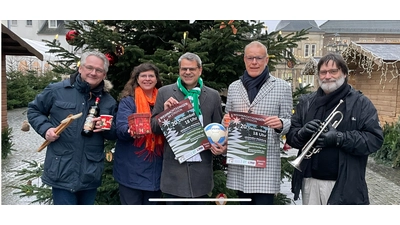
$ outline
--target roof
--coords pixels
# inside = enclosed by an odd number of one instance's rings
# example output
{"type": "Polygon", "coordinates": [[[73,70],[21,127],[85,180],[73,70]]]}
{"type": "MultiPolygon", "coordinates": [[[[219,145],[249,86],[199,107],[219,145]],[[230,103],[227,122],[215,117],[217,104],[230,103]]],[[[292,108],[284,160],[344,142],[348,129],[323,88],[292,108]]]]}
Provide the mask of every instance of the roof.
{"type": "Polygon", "coordinates": [[[2,29],[1,50],[2,54],[8,55],[21,56],[35,56],[39,59],[43,61],[43,54],[29,44],[9,29],[5,26],[2,24],[1,31],[2,29]]]}
{"type": "Polygon", "coordinates": [[[307,29],[311,28],[311,29],[307,31],[318,32],[322,31],[321,30],[318,26],[315,20],[281,20],[276,27],[275,31],[292,32],[299,31],[303,29],[307,29]]]}
{"type": "Polygon", "coordinates": [[[369,34],[400,34],[400,20],[328,20],[319,27],[319,28],[327,33],[338,33],[342,34],[346,33],[369,34]]]}
{"type": "Polygon", "coordinates": [[[387,73],[391,75],[392,79],[396,78],[400,76],[400,71],[396,68],[400,68],[400,44],[381,43],[379,44],[358,44],[352,41],[349,45],[342,53],[343,58],[345,59],[348,65],[353,64],[358,68],[364,70],[360,73],[367,73],[370,78],[372,72],[381,70],[382,72],[381,77],[386,77],[387,73]]]}
{"type": "Polygon", "coordinates": [[[49,53],[49,52],[51,48],[48,46],[47,46],[45,42],[44,42],[22,38],[22,39],[38,51],[43,55],[43,60],[41,61],[54,61],[59,60],[63,57],[58,57],[57,54],[53,53],[49,53]]]}
{"type": "Polygon", "coordinates": [[[393,61],[400,60],[400,44],[365,44],[359,43],[358,45],[362,47],[365,51],[368,51],[372,53],[375,57],[380,58],[384,61],[393,61]]]}
{"type": "Polygon", "coordinates": [[[46,20],[43,24],[42,26],[37,33],[39,35],[54,35],[58,34],[63,35],[67,34],[68,30],[68,29],[65,28],[65,21],[63,20],[57,20],[57,28],[49,28],[48,24],[48,20],[46,20]]]}

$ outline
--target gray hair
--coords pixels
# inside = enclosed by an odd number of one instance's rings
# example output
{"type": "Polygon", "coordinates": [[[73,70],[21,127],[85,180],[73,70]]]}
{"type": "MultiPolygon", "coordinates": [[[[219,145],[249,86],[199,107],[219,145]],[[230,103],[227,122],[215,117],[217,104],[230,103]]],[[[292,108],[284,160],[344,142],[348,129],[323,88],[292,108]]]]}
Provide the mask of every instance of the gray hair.
{"type": "Polygon", "coordinates": [[[251,42],[245,46],[244,50],[244,54],[246,52],[247,48],[248,48],[254,45],[264,48],[266,55],[267,57],[268,55],[267,47],[262,43],[258,41],[253,41],[251,42]]]}
{"type": "Polygon", "coordinates": [[[80,62],[81,60],[81,65],[85,65],[87,57],[92,56],[94,56],[100,58],[104,63],[103,68],[106,74],[108,72],[109,62],[107,58],[104,54],[100,52],[95,50],[90,50],[92,51],[87,51],[82,54],[80,62]]]}
{"type": "Polygon", "coordinates": [[[199,56],[196,54],[189,52],[187,52],[181,56],[178,60],[179,67],[181,64],[182,59],[185,59],[191,61],[196,61],[197,63],[197,65],[200,69],[202,66],[202,62],[199,56]]]}

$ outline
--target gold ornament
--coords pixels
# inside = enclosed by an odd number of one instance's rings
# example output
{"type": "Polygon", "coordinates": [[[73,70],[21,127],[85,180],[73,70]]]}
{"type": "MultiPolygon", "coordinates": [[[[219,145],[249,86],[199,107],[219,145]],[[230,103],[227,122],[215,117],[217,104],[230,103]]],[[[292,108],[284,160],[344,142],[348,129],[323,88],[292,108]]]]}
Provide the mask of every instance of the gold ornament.
{"type": "Polygon", "coordinates": [[[110,151],[106,153],[106,159],[109,163],[110,162],[113,160],[113,155],[111,151],[110,151]]]}
{"type": "Polygon", "coordinates": [[[118,56],[122,56],[124,53],[124,47],[123,46],[118,44],[118,45],[115,46],[115,50],[114,53],[118,56]]]}

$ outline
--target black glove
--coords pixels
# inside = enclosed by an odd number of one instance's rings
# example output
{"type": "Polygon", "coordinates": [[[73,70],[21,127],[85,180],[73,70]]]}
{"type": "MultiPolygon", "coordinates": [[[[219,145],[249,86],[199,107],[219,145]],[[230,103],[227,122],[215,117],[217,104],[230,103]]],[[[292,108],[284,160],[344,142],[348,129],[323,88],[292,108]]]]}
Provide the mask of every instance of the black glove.
{"type": "Polygon", "coordinates": [[[317,148],[336,147],[341,147],[344,141],[344,136],[342,132],[338,131],[330,124],[328,124],[326,132],[322,132],[320,136],[317,139],[314,146],[317,148]]]}
{"type": "Polygon", "coordinates": [[[321,122],[319,119],[315,119],[311,121],[310,121],[303,126],[298,132],[298,135],[301,139],[306,140],[308,141],[312,136],[312,135],[318,131],[321,124],[321,122]]]}

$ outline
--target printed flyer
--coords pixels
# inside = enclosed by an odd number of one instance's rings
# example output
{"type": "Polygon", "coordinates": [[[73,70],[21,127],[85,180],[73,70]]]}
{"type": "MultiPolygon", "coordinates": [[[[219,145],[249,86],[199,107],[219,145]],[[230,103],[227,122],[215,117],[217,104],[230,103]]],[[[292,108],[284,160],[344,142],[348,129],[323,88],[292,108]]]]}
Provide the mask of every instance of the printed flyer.
{"type": "Polygon", "coordinates": [[[229,112],[231,119],[228,129],[228,141],[227,164],[241,165],[265,168],[266,166],[266,159],[268,127],[264,125],[264,121],[267,116],[240,112],[229,112]]]}
{"type": "Polygon", "coordinates": [[[197,154],[212,147],[204,131],[203,127],[195,113],[192,105],[189,99],[185,99],[172,108],[166,110],[156,116],[159,125],[171,148],[175,155],[175,159],[182,163],[197,154]]]}

